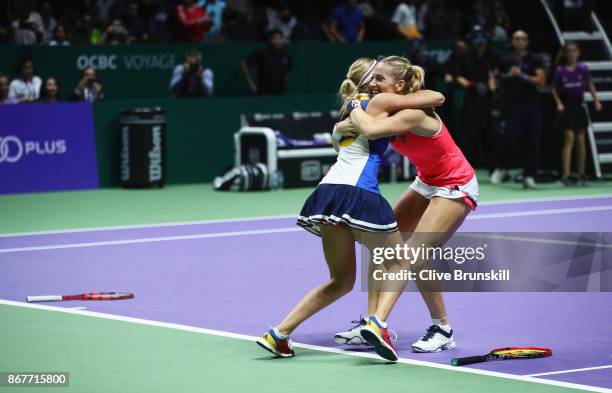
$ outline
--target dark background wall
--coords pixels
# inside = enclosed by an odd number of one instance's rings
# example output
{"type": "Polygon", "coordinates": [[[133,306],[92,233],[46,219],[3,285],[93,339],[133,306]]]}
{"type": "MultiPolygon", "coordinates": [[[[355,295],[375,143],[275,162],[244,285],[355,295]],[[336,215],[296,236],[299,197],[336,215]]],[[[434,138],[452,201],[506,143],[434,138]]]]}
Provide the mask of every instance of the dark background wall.
{"type": "MultiPolygon", "coordinates": [[[[184,61],[184,55],[190,49],[197,48],[202,52],[204,65],[211,68],[214,73],[215,96],[250,95],[239,64],[252,52],[266,43],[226,43],[197,45],[181,44],[99,45],[94,46],[76,45],[61,47],[38,46],[30,47],[19,47],[11,45],[0,45],[0,73],[8,74],[12,78],[17,75],[15,68],[22,54],[27,53],[33,56],[37,74],[42,78],[53,76],[57,78],[66,99],[80,79],[82,71],[88,64],[94,66],[110,99],[153,98],[170,97],[169,84],[173,68],[184,61]]],[[[407,42],[370,42],[358,44],[334,44],[317,42],[288,44],[286,48],[292,57],[294,67],[288,89],[289,94],[327,93],[334,90],[344,76],[349,65],[359,56],[376,57],[382,55],[409,55],[412,49],[407,42]]],[[[427,44],[428,51],[440,60],[445,60],[450,53],[452,41],[434,41],[427,44]]]]}

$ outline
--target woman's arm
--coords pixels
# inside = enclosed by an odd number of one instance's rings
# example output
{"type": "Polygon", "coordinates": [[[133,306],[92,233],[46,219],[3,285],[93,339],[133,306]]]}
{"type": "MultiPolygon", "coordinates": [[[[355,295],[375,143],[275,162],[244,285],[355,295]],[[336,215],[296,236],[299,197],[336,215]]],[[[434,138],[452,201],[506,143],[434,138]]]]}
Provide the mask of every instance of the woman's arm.
{"type": "Polygon", "coordinates": [[[553,85],[552,88],[552,95],[556,104],[558,113],[559,112],[564,112],[564,106],[560,98],[559,94],[555,85],[553,85]]]}
{"type": "Polygon", "coordinates": [[[594,106],[595,110],[599,112],[600,111],[602,110],[602,106],[597,95],[596,89],[594,83],[591,81],[588,82],[588,87],[594,102],[594,106]]]}
{"type": "Polygon", "coordinates": [[[385,112],[392,113],[404,109],[422,109],[441,106],[445,100],[445,96],[438,92],[430,90],[420,90],[414,93],[402,95],[390,93],[379,93],[370,100],[368,107],[379,108],[381,112],[385,112]]]}
{"type": "Polygon", "coordinates": [[[360,130],[360,134],[369,139],[374,139],[397,135],[406,132],[406,130],[417,128],[422,128],[422,125],[428,117],[423,110],[404,109],[389,117],[383,118],[375,118],[362,110],[361,108],[355,108],[351,113],[350,117],[353,124],[356,128],[360,130]]]}

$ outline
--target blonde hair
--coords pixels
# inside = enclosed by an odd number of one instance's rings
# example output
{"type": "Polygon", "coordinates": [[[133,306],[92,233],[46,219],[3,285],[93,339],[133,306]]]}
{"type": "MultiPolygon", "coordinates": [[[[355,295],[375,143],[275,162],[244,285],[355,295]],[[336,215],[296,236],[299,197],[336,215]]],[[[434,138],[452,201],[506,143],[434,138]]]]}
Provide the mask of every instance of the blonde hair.
{"type": "Polygon", "coordinates": [[[360,58],[352,63],[347,72],[345,80],[341,84],[339,90],[339,96],[342,101],[342,105],[340,109],[340,114],[343,119],[347,114],[346,107],[349,101],[357,94],[366,92],[369,84],[367,80],[368,78],[367,73],[373,73],[373,65],[375,64],[375,60],[370,58],[360,58]]]}
{"type": "Polygon", "coordinates": [[[406,93],[412,93],[421,89],[424,85],[425,72],[422,67],[411,64],[409,60],[403,57],[397,56],[391,56],[381,59],[379,63],[384,63],[390,65],[392,69],[392,75],[395,80],[404,80],[406,83],[403,92],[406,93]]]}

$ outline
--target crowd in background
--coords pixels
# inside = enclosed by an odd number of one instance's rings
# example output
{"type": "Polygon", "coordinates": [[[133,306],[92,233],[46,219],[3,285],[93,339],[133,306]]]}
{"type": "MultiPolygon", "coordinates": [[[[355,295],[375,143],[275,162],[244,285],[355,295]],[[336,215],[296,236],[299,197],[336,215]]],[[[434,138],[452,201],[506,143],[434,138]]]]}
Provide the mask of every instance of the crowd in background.
{"type": "Polygon", "coordinates": [[[502,0],[405,0],[346,0],[336,1],[314,0],[57,0],[5,0],[0,7],[0,42],[27,45],[41,44],[50,45],[117,43],[168,42],[242,41],[265,40],[270,30],[280,30],[286,41],[303,41],[359,42],[365,40],[409,40],[455,38],[463,37],[475,23],[490,33],[493,40],[507,40],[510,21],[502,0]]]}
{"type": "MultiPolygon", "coordinates": [[[[456,1],[444,0],[416,0],[398,1],[364,0],[321,1],[193,0],[63,0],[21,1],[10,0],[0,12],[0,40],[22,45],[46,44],[51,45],[177,41],[181,42],[267,40],[267,44],[249,55],[240,65],[247,85],[254,95],[285,95],[292,66],[291,55],[283,48],[286,42],[304,40],[327,40],[333,42],[359,42],[365,40],[411,40],[411,62],[425,68],[428,88],[442,87],[448,93],[446,107],[451,107],[452,91],[459,88],[464,94],[462,119],[455,118],[448,109],[443,115],[453,130],[462,130],[454,136],[472,165],[491,168],[493,184],[508,179],[507,171],[513,150],[506,147],[516,145],[521,138],[527,138],[525,153],[524,182],[526,189],[535,187],[535,177],[539,166],[542,126],[541,90],[547,85],[552,88],[564,131],[563,174],[567,184],[572,146],[577,140],[580,175],[584,176],[586,120],[579,116],[583,92],[591,90],[597,111],[602,109],[587,71],[580,65],[582,88],[564,95],[560,74],[571,74],[576,66],[577,56],[570,67],[560,54],[554,63],[529,52],[529,34],[520,30],[514,31],[503,0],[456,1]],[[426,39],[455,39],[451,55],[443,64],[427,54],[426,39]],[[500,42],[509,42],[510,52],[504,55],[497,51],[500,42]]],[[[79,101],[93,102],[105,99],[106,93],[93,67],[84,69],[79,83],[64,94],[55,77],[39,78],[32,58],[24,55],[17,66],[18,76],[11,81],[6,75],[0,74],[0,103],[79,101]]],[[[214,73],[202,63],[202,54],[194,49],[186,54],[184,62],[175,67],[169,81],[169,93],[176,98],[192,98],[214,95],[214,73]]],[[[580,13],[580,8],[567,13],[580,13]]]]}

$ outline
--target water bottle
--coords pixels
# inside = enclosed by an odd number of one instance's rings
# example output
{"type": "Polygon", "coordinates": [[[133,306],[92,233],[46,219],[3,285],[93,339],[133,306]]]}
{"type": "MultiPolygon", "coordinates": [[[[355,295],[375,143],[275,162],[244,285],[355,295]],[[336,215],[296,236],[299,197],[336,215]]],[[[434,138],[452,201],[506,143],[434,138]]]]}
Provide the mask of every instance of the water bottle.
{"type": "Polygon", "coordinates": [[[284,181],[284,176],[282,172],[283,171],[277,170],[272,174],[271,179],[270,188],[273,190],[279,189],[283,187],[284,181]]]}

